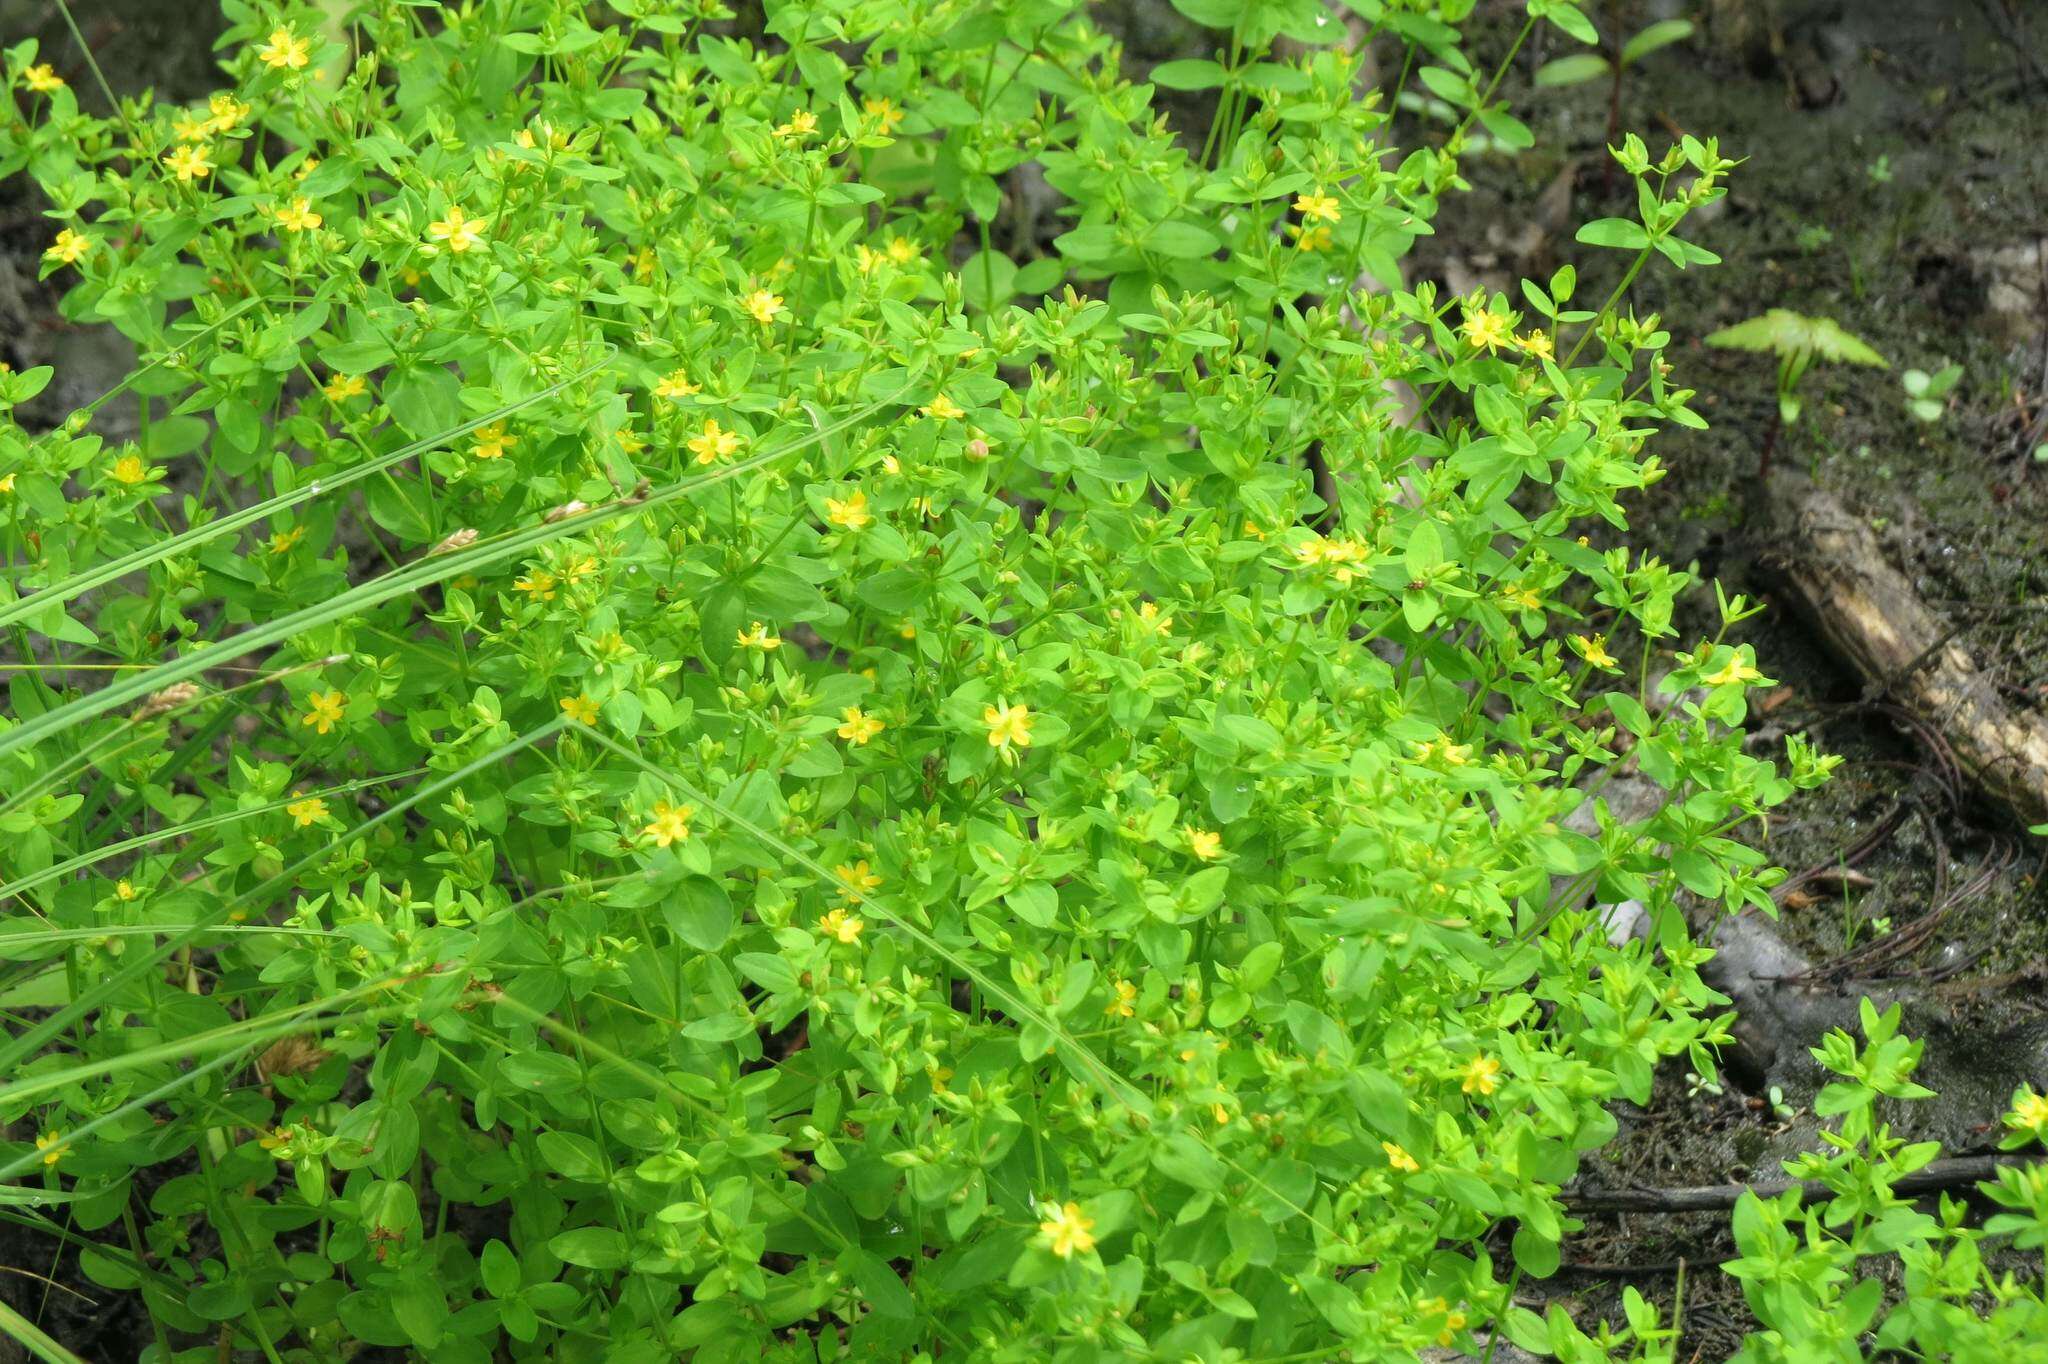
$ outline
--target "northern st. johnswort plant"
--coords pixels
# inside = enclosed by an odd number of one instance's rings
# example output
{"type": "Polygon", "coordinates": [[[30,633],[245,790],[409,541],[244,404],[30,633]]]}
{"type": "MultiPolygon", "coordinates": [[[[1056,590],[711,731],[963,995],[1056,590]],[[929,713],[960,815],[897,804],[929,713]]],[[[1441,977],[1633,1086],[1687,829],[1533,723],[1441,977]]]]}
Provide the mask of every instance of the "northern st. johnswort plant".
{"type": "MultiPolygon", "coordinates": [[[[1459,46],[1472,0],[1173,0],[1215,34],[1214,55],[1161,72],[1211,122],[1174,128],[1083,6],[1038,0],[820,0],[735,17],[713,0],[228,3],[218,92],[187,105],[113,96],[81,50],[8,49],[0,170],[32,181],[64,317],[133,342],[133,374],[86,409],[0,430],[0,616],[10,690],[0,733],[0,1223],[138,1310],[144,1360],[645,1361],[1398,1359],[1505,1335],[1569,1359],[1670,1357],[1675,1297],[1606,1324],[1529,1311],[1571,1225],[1557,1194],[1669,1056],[1706,1076],[1725,1028],[1686,915],[1767,903],[1774,876],[1743,833],[1829,764],[1795,739],[1779,763],[1745,752],[1738,724],[1761,670],[1746,646],[1673,634],[1687,573],[1586,536],[1661,471],[1645,447],[1662,423],[1696,424],[1634,285],[1713,258],[1677,233],[1731,167],[1710,141],[1615,148],[1641,212],[1588,224],[1579,241],[1622,253],[1598,304],[1576,297],[1573,268],[1491,297],[1401,287],[1403,260],[1472,155],[1511,156],[1530,136],[1495,96],[1525,37],[1597,38],[1567,0],[1532,0],[1478,68],[1459,46]],[[1671,797],[1651,819],[1563,827],[1625,755],[1671,797]],[[1399,124],[1359,77],[1369,44],[1431,97],[1399,124]],[[1643,903],[1649,939],[1612,946],[1587,904],[1643,903]]],[[[1760,1320],[1849,1319],[1840,1258],[1778,1245],[1799,1209],[1772,1203],[1740,1224],[1760,1320]]],[[[31,403],[50,373],[0,374],[0,409],[31,403]]],[[[66,1348],[11,1307],[4,1328],[52,1360],[66,1348]]],[[[2048,1123],[2024,1094],[2015,1132],[2048,1123]]]]}

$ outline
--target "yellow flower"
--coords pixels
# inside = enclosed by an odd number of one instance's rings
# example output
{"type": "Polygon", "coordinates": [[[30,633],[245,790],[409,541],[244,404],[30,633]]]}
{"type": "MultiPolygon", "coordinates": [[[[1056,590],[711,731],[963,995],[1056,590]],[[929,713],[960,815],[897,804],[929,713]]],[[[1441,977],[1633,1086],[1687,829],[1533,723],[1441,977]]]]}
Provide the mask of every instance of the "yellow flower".
{"type": "Polygon", "coordinates": [[[788,122],[775,128],[775,135],[783,137],[804,137],[815,131],[818,125],[817,117],[808,110],[800,109],[792,114],[788,122]]]}
{"type": "Polygon", "coordinates": [[[616,434],[616,439],[622,453],[630,457],[639,453],[646,448],[646,441],[628,426],[619,430],[616,434]]]}
{"type": "Polygon", "coordinates": [[[320,166],[320,158],[308,156],[293,173],[294,180],[303,181],[320,166]]]}
{"type": "Polygon", "coordinates": [[[450,205],[445,218],[430,223],[428,231],[431,242],[445,242],[449,250],[459,255],[479,245],[486,230],[485,220],[466,217],[458,205],[450,205]]]}
{"type": "Polygon", "coordinates": [[[742,308],[759,323],[765,326],[773,323],[786,309],[783,299],[765,288],[753,290],[742,299],[742,308]]]}
{"type": "Polygon", "coordinates": [[[1468,310],[1463,325],[1463,331],[1468,341],[1475,347],[1491,352],[1512,341],[1511,327],[1508,319],[1485,309],[1468,310]]]}
{"type": "Polygon", "coordinates": [[[115,896],[124,902],[133,900],[137,897],[135,889],[130,881],[124,878],[117,882],[115,889],[115,896]]]}
{"type": "Polygon", "coordinates": [[[280,555],[286,553],[302,539],[305,533],[305,526],[296,526],[286,530],[277,532],[272,535],[268,543],[269,552],[274,555],[280,555]]]}
{"type": "Polygon", "coordinates": [[[1738,653],[1733,654],[1724,666],[1715,672],[1700,679],[1703,685],[1714,687],[1743,684],[1761,679],[1762,674],[1738,653]]]}
{"type": "Polygon", "coordinates": [[[1467,1094],[1491,1095],[1498,1089],[1501,1066],[1499,1060],[1483,1055],[1473,1058],[1462,1070],[1461,1090],[1467,1094]]]}
{"type": "Polygon", "coordinates": [[[1318,190],[1316,193],[1299,195],[1295,201],[1294,208],[1307,220],[1334,224],[1341,220],[1342,213],[1337,199],[1318,190]]]}
{"type": "Polygon", "coordinates": [[[949,420],[961,418],[965,415],[963,410],[946,395],[941,392],[929,404],[919,410],[922,414],[936,420],[949,420]]]}
{"type": "Polygon", "coordinates": [[[310,61],[311,39],[297,38],[289,27],[279,27],[270,34],[267,44],[258,50],[258,58],[271,68],[297,70],[306,67],[310,61]]]}
{"type": "Polygon", "coordinates": [[[837,736],[857,746],[864,746],[885,728],[884,722],[865,713],[859,706],[842,709],[842,723],[836,730],[837,736]]]}
{"type": "Polygon", "coordinates": [[[1104,1011],[1106,1016],[1128,1018],[1136,1016],[1135,1003],[1139,995],[1138,986],[1127,980],[1117,980],[1112,983],[1112,993],[1111,998],[1104,1011]]]}
{"type": "Polygon", "coordinates": [[[150,475],[150,469],[140,457],[130,454],[122,457],[116,462],[111,471],[111,476],[120,483],[131,486],[144,482],[150,475]]]}
{"type": "Polygon", "coordinates": [[[560,708],[568,718],[586,726],[595,726],[598,720],[598,709],[596,703],[588,698],[580,695],[573,697],[563,697],[558,703],[560,708]]]}
{"type": "Polygon", "coordinates": [[[1096,1222],[1085,1214],[1077,1203],[1069,1201],[1059,1205],[1044,1205],[1050,1208],[1049,1215],[1040,1223],[1040,1232],[1053,1253],[1065,1260],[1078,1253],[1085,1254],[1095,1249],[1096,1241],[1092,1234],[1096,1222]]]}
{"type": "Polygon", "coordinates": [[[1021,703],[1013,706],[1004,703],[985,707],[983,721],[989,730],[988,741],[990,745],[1009,753],[1013,745],[1019,748],[1031,746],[1031,730],[1033,719],[1028,707],[1021,703]]]}
{"type": "Polygon", "coordinates": [[[1418,1301],[1415,1305],[1416,1313],[1424,1318],[1442,1316],[1445,1322],[1437,1337],[1437,1345],[1448,1346],[1454,1341],[1457,1332],[1467,1324],[1467,1316],[1463,1312],[1452,1309],[1444,1298],[1438,1296],[1418,1301]]]}
{"type": "Polygon", "coordinates": [[[208,148],[180,145],[165,155],[162,160],[180,182],[186,183],[206,177],[214,168],[208,157],[208,148]]]}
{"type": "Polygon", "coordinates": [[[1198,859],[1204,861],[1214,860],[1222,854],[1222,843],[1220,833],[1200,829],[1190,825],[1184,827],[1184,832],[1191,853],[1198,859]]]}
{"type": "Polygon", "coordinates": [[[2028,1130],[2048,1139],[2048,1098],[2027,1088],[2015,1096],[2012,1107],[2005,1120],[2007,1125],[2016,1129],[2028,1130]]]}
{"type": "Polygon", "coordinates": [[[543,569],[534,569],[514,581],[514,589],[523,592],[533,599],[545,601],[555,599],[558,581],[554,573],[543,569]]]}
{"type": "Polygon", "coordinates": [[[1157,604],[1150,601],[1140,603],[1137,614],[1140,623],[1156,633],[1163,635],[1170,633],[1173,617],[1162,614],[1157,604]]]}
{"type": "Polygon", "coordinates": [[[66,84],[49,63],[27,66],[21,74],[22,83],[32,93],[49,94],[63,88],[66,84]]]}
{"type": "Polygon", "coordinates": [[[843,944],[852,944],[856,942],[864,928],[864,921],[857,917],[849,916],[844,908],[835,907],[820,919],[820,927],[826,935],[843,944]]]}
{"type": "Polygon", "coordinates": [[[688,821],[694,814],[694,806],[688,805],[674,806],[664,801],[654,804],[649,822],[642,828],[642,835],[652,839],[659,847],[666,848],[677,842],[688,840],[691,832],[688,821]]]}
{"type": "Polygon", "coordinates": [[[277,221],[287,231],[298,232],[316,229],[323,224],[323,216],[312,209],[309,199],[300,195],[287,207],[274,210],[277,221]]]}
{"type": "Polygon", "coordinates": [[[690,439],[687,444],[689,449],[696,457],[696,462],[701,465],[708,465],[720,458],[729,457],[738,451],[743,441],[737,433],[726,430],[714,419],[706,418],[700,434],[690,439]]]}
{"type": "Polygon", "coordinates": [[[1310,251],[1331,250],[1335,240],[1331,228],[1325,224],[1302,223],[1288,225],[1288,231],[1295,239],[1298,249],[1310,251]]]}
{"type": "Polygon", "coordinates": [[[353,397],[361,396],[369,390],[365,380],[359,376],[354,376],[336,373],[322,388],[323,395],[333,402],[341,402],[353,397]]]}
{"type": "Polygon", "coordinates": [[[307,827],[327,816],[329,807],[323,798],[316,797],[305,797],[286,806],[286,812],[295,820],[297,827],[307,827]]]}
{"type": "Polygon", "coordinates": [[[517,438],[508,434],[505,421],[498,421],[479,428],[474,433],[475,441],[472,451],[473,456],[480,460],[494,460],[502,457],[519,442],[517,438]]]}
{"type": "Polygon", "coordinates": [[[1420,1171],[1419,1163],[1399,1144],[1384,1140],[1380,1143],[1391,1168],[1406,1173],[1415,1173],[1420,1171]]]}
{"type": "Polygon", "coordinates": [[[12,470],[0,476],[0,494],[11,494],[15,490],[16,475],[12,470]]]}
{"type": "Polygon", "coordinates": [[[842,897],[853,903],[860,903],[867,893],[878,889],[883,883],[883,878],[871,871],[867,860],[862,859],[850,864],[839,864],[832,872],[840,884],[839,892],[842,897]]]}
{"type": "Polygon", "coordinates": [[[738,631],[737,642],[739,646],[766,652],[779,648],[781,644],[779,637],[769,632],[763,623],[757,620],[752,622],[750,629],[738,631]]]}
{"type": "Polygon", "coordinates": [[[209,111],[211,116],[208,121],[208,127],[212,132],[224,133],[234,130],[251,112],[251,106],[227,92],[219,92],[209,97],[209,111]]]}
{"type": "Polygon", "coordinates": [[[690,382],[684,370],[679,368],[670,372],[657,382],[653,391],[657,397],[672,399],[694,395],[700,391],[700,385],[690,382]]]}
{"type": "Polygon", "coordinates": [[[63,1140],[62,1133],[54,1128],[36,1137],[36,1149],[40,1155],[42,1164],[46,1166],[54,1166],[70,1152],[68,1146],[63,1140]]]}
{"type": "Polygon", "coordinates": [[[214,120],[210,117],[204,117],[191,113],[181,113],[173,122],[173,131],[179,142],[202,142],[215,131],[214,120]]]}
{"type": "Polygon", "coordinates": [[[1462,766],[1469,762],[1471,745],[1456,744],[1445,735],[1434,740],[1416,743],[1416,756],[1419,761],[1427,762],[1433,759],[1440,759],[1450,766],[1462,766]]]}
{"type": "Polygon", "coordinates": [[[908,265],[918,260],[919,254],[917,246],[907,238],[899,236],[891,239],[887,244],[886,252],[890,260],[899,265],[908,265]]]}
{"type": "Polygon", "coordinates": [[[94,245],[92,239],[70,228],[64,228],[59,231],[50,247],[43,253],[46,260],[54,260],[64,264],[74,264],[88,253],[94,245]]]}
{"type": "Polygon", "coordinates": [[[1515,338],[1514,343],[1526,353],[1542,360],[1550,360],[1554,358],[1554,345],[1548,334],[1537,328],[1526,335],[1515,338]]]}
{"type": "Polygon", "coordinates": [[[1591,664],[1602,669],[1618,669],[1617,661],[1606,649],[1606,638],[1604,634],[1571,636],[1571,645],[1591,664]]]}
{"type": "Polygon", "coordinates": [[[302,719],[302,725],[315,728],[317,733],[323,736],[331,732],[335,725],[343,719],[347,699],[345,693],[339,690],[331,690],[326,692],[314,692],[308,698],[309,711],[302,719]]]}
{"type": "Polygon", "coordinates": [[[874,518],[867,509],[867,500],[863,492],[856,490],[845,499],[826,498],[827,518],[831,524],[852,532],[858,532],[873,522],[874,518]]]}
{"type": "Polygon", "coordinates": [[[902,122],[905,116],[903,111],[894,105],[893,101],[885,97],[869,97],[863,100],[863,112],[876,122],[879,131],[885,135],[892,134],[902,122]]]}
{"type": "Polygon", "coordinates": [[[863,275],[871,274],[888,260],[885,253],[876,251],[863,244],[855,244],[855,256],[857,267],[863,275]]]}
{"type": "Polygon", "coordinates": [[[1540,595],[1532,589],[1525,586],[1502,589],[1499,595],[1501,601],[1507,605],[1523,610],[1533,611],[1542,609],[1543,601],[1540,595]]]}

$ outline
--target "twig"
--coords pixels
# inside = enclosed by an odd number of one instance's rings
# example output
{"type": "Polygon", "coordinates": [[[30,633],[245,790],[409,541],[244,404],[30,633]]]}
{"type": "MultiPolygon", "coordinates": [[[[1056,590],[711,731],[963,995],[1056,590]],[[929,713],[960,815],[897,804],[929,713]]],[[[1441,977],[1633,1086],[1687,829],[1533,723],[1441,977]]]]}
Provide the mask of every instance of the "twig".
{"type": "MultiPolygon", "coordinates": [[[[1573,1214],[1638,1212],[1671,1213],[1730,1210],[1745,1193],[1754,1193],[1760,1198],[1773,1198],[1792,1188],[1799,1189],[1806,1204],[1831,1201],[1835,1193],[1820,1181],[1796,1181],[1784,1177],[1734,1184],[1657,1189],[1653,1188],[1567,1191],[1562,1199],[1573,1214]]],[[[2001,1168],[2030,1165],[2043,1159],[2036,1154],[2016,1153],[1939,1159],[1892,1182],[1891,1189],[1900,1195],[1925,1194],[1992,1179],[2001,1168]]]]}

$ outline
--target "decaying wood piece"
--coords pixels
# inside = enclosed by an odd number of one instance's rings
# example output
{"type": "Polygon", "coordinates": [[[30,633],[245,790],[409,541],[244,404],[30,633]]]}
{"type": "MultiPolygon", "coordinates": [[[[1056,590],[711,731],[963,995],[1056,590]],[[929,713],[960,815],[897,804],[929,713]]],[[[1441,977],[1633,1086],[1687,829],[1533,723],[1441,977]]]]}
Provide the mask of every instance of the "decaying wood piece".
{"type": "MultiPolygon", "coordinates": [[[[1693,1187],[1566,1191],[1562,1197],[1571,1213],[1726,1211],[1733,1208],[1744,1193],[1754,1192],[1761,1198],[1772,1198],[1794,1187],[1800,1188],[1804,1204],[1830,1201],[1834,1192],[1818,1181],[1796,1181],[1783,1177],[1738,1184],[1693,1187]]],[[[2016,1152],[1991,1155],[1938,1159],[1891,1182],[1895,1193],[1907,1196],[1937,1192],[1994,1180],[2002,1167],[2036,1164],[2040,1157],[2016,1152]]]]}
{"type": "Polygon", "coordinates": [[[1970,654],[1952,641],[1953,628],[1921,599],[1908,579],[1886,560],[1868,526],[1834,497],[1791,470],[1773,474],[1765,490],[1769,539],[1766,554],[1797,601],[1833,647],[1877,694],[1889,695],[1933,724],[1984,791],[2031,825],[2048,820],[2048,721],[2009,706],[1970,654]]]}

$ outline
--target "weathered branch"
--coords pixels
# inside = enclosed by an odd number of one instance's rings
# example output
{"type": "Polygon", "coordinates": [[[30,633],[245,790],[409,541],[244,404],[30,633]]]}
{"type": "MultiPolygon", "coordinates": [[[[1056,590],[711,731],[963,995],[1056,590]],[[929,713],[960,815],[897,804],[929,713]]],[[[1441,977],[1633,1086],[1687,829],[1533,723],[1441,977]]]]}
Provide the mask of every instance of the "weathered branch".
{"type": "MultiPolygon", "coordinates": [[[[1769,1199],[1797,1186],[1807,1204],[1829,1201],[1835,1195],[1823,1183],[1779,1177],[1747,1183],[1692,1187],[1567,1191],[1562,1198],[1573,1214],[1637,1212],[1669,1213],[1730,1210],[1748,1191],[1769,1199]]],[[[2015,1152],[1993,1155],[1939,1159],[1893,1182],[1892,1189],[1900,1195],[1926,1194],[1994,1179],[2001,1167],[2034,1164],[2043,1158],[2037,1154],[2015,1152]]]]}
{"type": "Polygon", "coordinates": [[[1852,665],[1876,694],[1887,694],[1929,720],[1987,794],[2007,806],[2027,825],[2048,820],[2048,720],[2009,706],[1969,653],[1952,642],[1953,628],[1923,601],[1908,579],[1886,560],[1866,523],[1801,475],[1783,469],[1770,478],[1765,497],[1770,540],[1767,553],[1795,599],[1839,655],[1852,665]]]}

